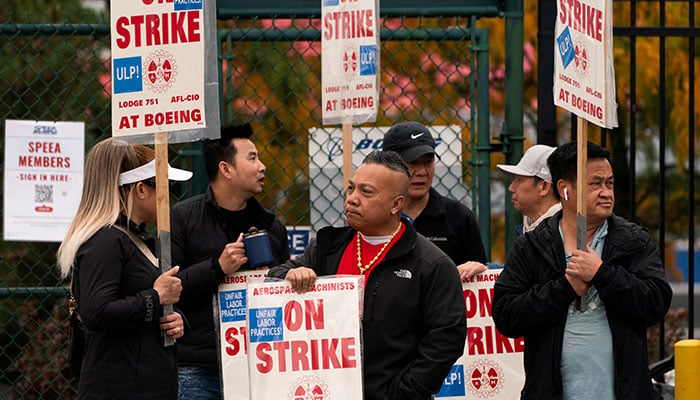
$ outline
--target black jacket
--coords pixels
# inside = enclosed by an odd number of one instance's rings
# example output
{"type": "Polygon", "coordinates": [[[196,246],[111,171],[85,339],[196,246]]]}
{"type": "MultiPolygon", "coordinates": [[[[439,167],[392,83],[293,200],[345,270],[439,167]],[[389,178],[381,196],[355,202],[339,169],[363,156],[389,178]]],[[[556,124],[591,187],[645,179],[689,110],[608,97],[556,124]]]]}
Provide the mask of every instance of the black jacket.
{"type": "MultiPolygon", "coordinates": [[[[499,331],[510,338],[524,336],[525,345],[524,360],[526,380],[521,399],[562,399],[562,384],[560,368],[564,331],[569,305],[578,297],[565,277],[565,253],[558,226],[561,219],[561,212],[539,225],[533,232],[526,233],[515,241],[502,271],[495,284],[493,306],[493,318],[499,331]]],[[[608,218],[608,232],[602,255],[603,263],[591,282],[605,306],[612,337],[615,371],[615,394],[617,400],[641,400],[654,398],[648,369],[646,328],[660,322],[669,308],[672,295],[671,289],[665,278],[665,272],[654,240],[638,226],[614,215],[608,218]]],[[[591,383],[595,385],[595,377],[591,377],[591,383]]]]}
{"type": "MultiPolygon", "coordinates": [[[[177,340],[179,366],[193,366],[219,369],[216,331],[213,313],[213,298],[224,275],[218,262],[221,253],[227,243],[235,242],[241,232],[235,231],[226,225],[222,212],[215,199],[209,186],[207,192],[182,201],[174,206],[171,211],[171,243],[172,265],[181,267],[177,275],[182,281],[183,288],[178,306],[187,316],[191,328],[187,338],[177,340]]],[[[274,261],[273,266],[289,259],[289,249],[286,229],[283,223],[273,214],[262,207],[255,199],[251,197],[245,209],[256,222],[256,228],[268,230],[274,261]]]]}
{"type": "Polygon", "coordinates": [[[457,266],[469,261],[487,262],[487,258],[480,234],[479,228],[474,215],[470,209],[455,200],[442,196],[434,188],[430,188],[428,202],[425,208],[417,218],[412,222],[415,229],[446,253],[457,266]]]}
{"type": "MultiPolygon", "coordinates": [[[[462,355],[466,336],[466,310],[459,276],[454,264],[446,255],[405,222],[406,230],[385,256],[384,260],[373,269],[365,286],[362,323],[364,367],[364,400],[422,400],[437,392],[454,362],[462,355]]],[[[349,227],[341,228],[328,227],[320,230],[315,241],[311,242],[300,257],[270,270],[269,276],[283,279],[290,268],[305,266],[313,268],[318,276],[336,274],[342,254],[355,235],[355,231],[349,227]]]]}
{"type": "MultiPolygon", "coordinates": [[[[86,345],[79,382],[79,399],[177,399],[178,385],[175,346],[164,347],[159,324],[162,311],[158,294],[152,287],[160,272],[140,251],[125,233],[113,227],[104,227],[82,245],[76,255],[74,278],[75,293],[79,311],[86,328],[86,345]]],[[[130,229],[143,237],[144,232],[132,224],[130,229]]],[[[121,218],[119,224],[124,226],[125,218],[121,218]]]]}

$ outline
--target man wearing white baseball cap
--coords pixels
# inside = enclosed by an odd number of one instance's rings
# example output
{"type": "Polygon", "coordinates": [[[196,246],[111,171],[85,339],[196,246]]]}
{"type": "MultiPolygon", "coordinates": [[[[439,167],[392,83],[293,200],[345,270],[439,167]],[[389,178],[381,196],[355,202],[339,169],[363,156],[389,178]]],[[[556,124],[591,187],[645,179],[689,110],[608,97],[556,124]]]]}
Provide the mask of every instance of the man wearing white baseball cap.
{"type": "Polygon", "coordinates": [[[561,205],[555,196],[551,180],[551,175],[547,163],[548,157],[556,148],[544,145],[534,145],[525,152],[517,165],[498,164],[497,168],[507,175],[514,178],[508,189],[512,195],[513,207],[524,216],[524,224],[516,228],[518,234],[531,231],[541,222],[561,210],[561,205]]]}

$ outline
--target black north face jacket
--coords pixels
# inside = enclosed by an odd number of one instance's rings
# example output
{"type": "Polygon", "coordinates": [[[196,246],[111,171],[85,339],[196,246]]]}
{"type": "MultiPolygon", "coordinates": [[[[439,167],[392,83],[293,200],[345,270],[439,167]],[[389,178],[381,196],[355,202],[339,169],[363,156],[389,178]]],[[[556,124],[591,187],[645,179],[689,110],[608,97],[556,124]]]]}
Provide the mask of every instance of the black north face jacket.
{"type": "MultiPolygon", "coordinates": [[[[363,332],[364,400],[427,400],[439,390],[444,379],[453,364],[463,353],[466,336],[466,310],[460,278],[455,265],[446,254],[413,229],[405,220],[405,232],[390,249],[383,260],[371,272],[365,288],[362,328],[363,332]]],[[[318,276],[335,275],[344,250],[353,240],[356,231],[349,227],[340,228],[326,227],[318,232],[316,240],[311,242],[300,257],[270,270],[269,276],[283,279],[289,269],[304,266],[312,268],[318,276]]]]}

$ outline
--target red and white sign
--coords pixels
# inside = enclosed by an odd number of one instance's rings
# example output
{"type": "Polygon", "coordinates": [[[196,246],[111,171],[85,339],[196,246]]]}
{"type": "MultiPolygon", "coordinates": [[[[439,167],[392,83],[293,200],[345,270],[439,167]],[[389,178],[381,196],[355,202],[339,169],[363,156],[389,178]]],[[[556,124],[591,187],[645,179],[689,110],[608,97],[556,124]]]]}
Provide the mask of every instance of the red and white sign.
{"type": "Polygon", "coordinates": [[[61,242],[77,210],[82,193],[84,154],[84,122],[29,121],[5,120],[5,152],[3,228],[4,240],[61,242]]]}
{"type": "Polygon", "coordinates": [[[455,399],[519,399],[525,378],[523,362],[524,338],[510,339],[498,332],[492,318],[493,286],[502,269],[490,269],[471,278],[469,282],[463,283],[463,288],[467,316],[467,338],[464,354],[460,357],[443,384],[443,388],[436,398],[455,399]],[[465,388],[454,387],[463,384],[465,388]]]}
{"type": "Polygon", "coordinates": [[[224,277],[218,289],[218,294],[220,331],[220,349],[223,393],[226,400],[246,400],[250,399],[248,373],[248,362],[246,338],[246,321],[247,315],[246,288],[248,281],[267,277],[267,270],[249,270],[240,272],[224,277]]]}
{"type": "Polygon", "coordinates": [[[555,28],[554,93],[554,104],[563,108],[578,116],[604,128],[618,127],[617,108],[615,96],[615,78],[612,54],[612,2],[603,0],[557,0],[557,16],[555,28]]]}
{"type": "Polygon", "coordinates": [[[379,29],[377,7],[375,0],[322,0],[322,110],[323,124],[336,124],[343,123],[360,124],[366,122],[375,122],[378,108],[379,76],[380,67],[379,58],[379,29]]]}
{"type": "Polygon", "coordinates": [[[248,321],[247,328],[250,383],[250,399],[296,400],[301,399],[328,400],[362,400],[362,365],[360,328],[363,286],[363,276],[332,276],[318,278],[312,290],[303,294],[294,293],[288,281],[258,283],[250,282],[247,287],[248,321]]]}
{"type": "Polygon", "coordinates": [[[112,101],[112,124],[114,137],[159,132],[168,132],[205,127],[204,54],[205,43],[204,26],[204,0],[121,0],[111,2],[112,101]]]}

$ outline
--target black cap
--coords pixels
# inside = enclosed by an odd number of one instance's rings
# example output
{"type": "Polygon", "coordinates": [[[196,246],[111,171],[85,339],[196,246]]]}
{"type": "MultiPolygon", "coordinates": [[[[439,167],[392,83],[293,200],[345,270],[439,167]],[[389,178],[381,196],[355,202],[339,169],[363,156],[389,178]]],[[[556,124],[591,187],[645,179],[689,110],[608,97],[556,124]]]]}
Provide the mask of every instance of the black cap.
{"type": "Polygon", "coordinates": [[[404,161],[409,163],[426,154],[436,155],[435,150],[435,142],[429,130],[423,125],[418,122],[402,122],[394,125],[385,133],[383,141],[383,151],[395,151],[399,153],[404,161]]]}

